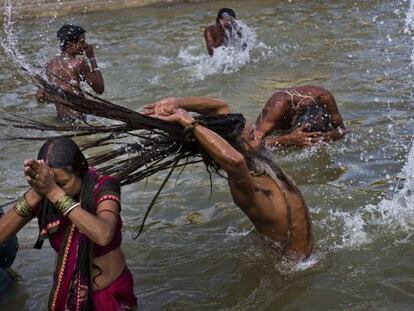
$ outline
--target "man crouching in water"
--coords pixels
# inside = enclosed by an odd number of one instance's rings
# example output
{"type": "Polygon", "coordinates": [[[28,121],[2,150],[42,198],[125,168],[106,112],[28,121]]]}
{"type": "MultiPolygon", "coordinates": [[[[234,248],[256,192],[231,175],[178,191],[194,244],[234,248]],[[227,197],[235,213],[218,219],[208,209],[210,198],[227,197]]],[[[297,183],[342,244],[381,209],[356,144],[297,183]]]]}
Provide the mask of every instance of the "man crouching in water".
{"type": "MultiPolygon", "coordinates": [[[[77,94],[81,94],[81,89],[80,87],[81,81],[86,81],[96,93],[101,94],[104,92],[104,82],[103,77],[98,67],[94,54],[93,47],[86,42],[85,37],[86,31],[81,27],[73,25],[64,25],[57,31],[57,36],[61,42],[60,46],[61,50],[61,54],[55,57],[48,62],[45,69],[48,81],[62,89],[77,94]],[[84,54],[89,59],[91,67],[84,58],[77,57],[84,54]]],[[[82,119],[85,117],[80,113],[70,109],[56,102],[57,117],[65,121],[73,121],[77,119],[82,119]]],[[[37,93],[37,98],[39,102],[49,101],[53,103],[53,99],[49,97],[41,87],[37,93]]]]}
{"type": "Polygon", "coordinates": [[[258,134],[251,123],[244,123],[243,129],[228,129],[237,132],[235,139],[231,142],[226,141],[220,136],[203,125],[203,122],[194,119],[186,110],[203,114],[229,113],[227,106],[222,100],[210,98],[189,97],[187,98],[170,98],[145,107],[144,113],[175,123],[179,124],[185,128],[185,132],[191,133],[200,146],[228,176],[228,182],[234,202],[247,216],[251,220],[258,232],[276,241],[280,248],[280,255],[295,260],[305,259],[311,254],[312,244],[311,220],[307,206],[301,193],[294,183],[276,164],[269,150],[265,147],[264,142],[258,138],[258,134]]]}
{"type": "Polygon", "coordinates": [[[333,95],[327,90],[317,86],[308,85],[288,88],[276,91],[269,99],[263,108],[256,121],[256,128],[265,137],[266,143],[269,147],[286,146],[294,146],[305,147],[319,144],[321,142],[328,142],[340,139],[344,136],[347,131],[333,95]],[[267,136],[274,130],[283,131],[288,131],[277,136],[267,136]]]}

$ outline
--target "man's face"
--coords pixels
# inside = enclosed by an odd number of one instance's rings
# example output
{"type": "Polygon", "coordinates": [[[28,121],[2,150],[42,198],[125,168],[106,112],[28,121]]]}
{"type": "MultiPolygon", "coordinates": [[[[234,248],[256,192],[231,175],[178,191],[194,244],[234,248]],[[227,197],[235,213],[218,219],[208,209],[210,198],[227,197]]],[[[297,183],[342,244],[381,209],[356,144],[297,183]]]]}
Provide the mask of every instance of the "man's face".
{"type": "Polygon", "coordinates": [[[256,131],[254,127],[251,122],[246,122],[246,124],[243,130],[242,129],[241,137],[243,145],[244,148],[249,152],[255,152],[258,150],[262,143],[261,136],[262,136],[260,132],[256,131]]]}
{"type": "Polygon", "coordinates": [[[218,21],[220,26],[224,29],[231,31],[232,29],[232,25],[234,22],[234,21],[233,17],[227,14],[224,14],[218,21]]]}
{"type": "Polygon", "coordinates": [[[85,36],[84,34],[79,37],[78,41],[74,42],[73,48],[75,53],[79,55],[85,54],[83,53],[85,52],[86,40],[85,36]]]}

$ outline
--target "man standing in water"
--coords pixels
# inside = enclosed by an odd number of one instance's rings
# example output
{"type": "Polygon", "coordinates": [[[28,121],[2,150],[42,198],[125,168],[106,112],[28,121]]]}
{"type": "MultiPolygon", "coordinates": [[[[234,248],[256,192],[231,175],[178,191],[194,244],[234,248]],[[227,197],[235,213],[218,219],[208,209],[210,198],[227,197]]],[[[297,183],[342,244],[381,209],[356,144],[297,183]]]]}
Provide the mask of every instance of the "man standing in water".
{"type": "Polygon", "coordinates": [[[293,145],[301,147],[310,146],[318,144],[322,141],[328,142],[342,138],[347,131],[333,95],[327,90],[316,86],[308,85],[288,88],[277,91],[272,95],[263,108],[256,121],[256,128],[264,137],[274,130],[287,130],[291,132],[277,136],[270,136],[265,138],[268,147],[293,145]]]}
{"type": "Polygon", "coordinates": [[[184,127],[187,134],[197,141],[199,145],[218,166],[227,173],[229,186],[234,202],[247,216],[251,220],[258,232],[276,242],[274,245],[280,255],[291,259],[298,260],[306,258],[311,254],[312,245],[311,220],[307,206],[301,193],[294,183],[278,166],[251,123],[244,123],[244,118],[239,115],[243,122],[241,128],[229,128],[229,133],[233,133],[231,141],[227,141],[190,115],[186,110],[203,114],[225,114],[229,112],[227,105],[221,100],[211,98],[185,97],[183,98],[169,98],[144,107],[144,113],[172,122],[177,123],[184,127]]]}
{"type": "Polygon", "coordinates": [[[241,37],[241,34],[237,27],[235,27],[235,21],[236,17],[235,13],[232,9],[226,8],[221,8],[218,12],[215,25],[211,25],[205,28],[204,33],[208,54],[212,57],[214,53],[214,49],[227,44],[228,38],[226,32],[236,31],[238,37],[241,37]]]}
{"type": "MultiPolygon", "coordinates": [[[[53,84],[66,91],[77,94],[82,92],[80,87],[81,81],[86,81],[96,93],[101,94],[104,92],[104,80],[96,61],[94,53],[93,47],[86,42],[85,37],[86,31],[81,27],[73,25],[64,25],[57,31],[57,36],[60,41],[61,54],[55,57],[48,62],[46,66],[46,74],[49,81],[53,84]],[[90,66],[86,60],[79,56],[84,54],[89,60],[90,66]]],[[[80,113],[72,110],[55,102],[58,118],[68,121],[72,121],[78,119],[83,119],[84,116],[80,113]]],[[[47,95],[41,87],[37,93],[37,98],[39,102],[49,101],[48,94],[47,95]]]]}

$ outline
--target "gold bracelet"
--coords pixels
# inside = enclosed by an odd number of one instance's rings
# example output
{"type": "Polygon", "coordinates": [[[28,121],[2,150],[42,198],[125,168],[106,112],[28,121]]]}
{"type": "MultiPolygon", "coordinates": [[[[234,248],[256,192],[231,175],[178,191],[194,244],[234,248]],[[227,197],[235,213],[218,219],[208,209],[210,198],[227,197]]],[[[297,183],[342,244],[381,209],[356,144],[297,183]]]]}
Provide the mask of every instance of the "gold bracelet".
{"type": "Polygon", "coordinates": [[[187,141],[194,141],[194,131],[196,127],[200,125],[202,126],[206,126],[206,124],[204,121],[200,120],[193,120],[189,125],[185,126],[184,130],[184,134],[187,141]]]}
{"type": "Polygon", "coordinates": [[[16,203],[14,206],[14,211],[20,216],[25,218],[33,216],[32,215],[32,208],[28,202],[26,200],[23,195],[16,203]]]}
{"type": "Polygon", "coordinates": [[[64,194],[56,200],[54,204],[54,205],[63,215],[67,214],[70,210],[74,208],[77,203],[75,200],[66,194],[64,194]]]}

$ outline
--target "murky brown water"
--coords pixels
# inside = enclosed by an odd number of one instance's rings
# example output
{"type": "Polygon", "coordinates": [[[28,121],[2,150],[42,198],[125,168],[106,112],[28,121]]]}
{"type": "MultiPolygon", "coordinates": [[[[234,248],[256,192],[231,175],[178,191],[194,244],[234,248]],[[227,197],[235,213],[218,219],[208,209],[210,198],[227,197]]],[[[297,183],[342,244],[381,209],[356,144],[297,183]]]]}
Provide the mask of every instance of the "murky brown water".
{"type": "MultiPolygon", "coordinates": [[[[229,102],[233,111],[243,113],[253,121],[263,104],[275,89],[300,84],[317,84],[330,89],[336,98],[341,112],[351,130],[344,140],[316,150],[291,150],[275,153],[282,165],[299,185],[311,207],[316,245],[315,264],[308,269],[305,263],[291,272],[255,243],[251,224],[232,202],[225,180],[214,178],[214,191],[210,196],[208,176],[202,166],[189,167],[176,182],[172,178],[153,211],[144,234],[138,240],[133,238],[145,209],[162,180],[162,176],[153,176],[146,187],[142,184],[130,185],[123,190],[124,250],[135,279],[135,290],[142,310],[412,310],[414,306],[413,220],[414,206],[408,175],[405,190],[398,199],[392,199],[396,188],[403,188],[404,179],[397,179],[404,165],[412,170],[414,158],[406,161],[414,127],[412,98],[411,35],[403,31],[410,2],[404,1],[213,1],[132,9],[124,11],[39,20],[17,20],[14,26],[19,48],[29,63],[40,64],[58,51],[54,31],[64,22],[77,22],[88,30],[88,38],[100,47],[95,51],[106,81],[105,98],[137,110],[144,104],[166,96],[203,95],[222,97],[229,102]],[[256,45],[246,65],[243,59],[229,67],[206,57],[202,33],[203,27],[213,22],[218,8],[233,7],[241,20],[247,23],[257,34],[256,45]]],[[[30,249],[38,232],[34,222],[19,233],[21,249],[13,268],[22,278],[7,294],[0,297],[0,309],[5,310],[45,310],[51,283],[53,252],[48,246],[41,251],[30,249]]],[[[53,122],[54,107],[35,104],[35,88],[24,79],[2,50],[0,56],[0,105],[3,111],[16,112],[53,122]]],[[[2,202],[19,194],[23,185],[22,162],[24,158],[35,156],[41,143],[12,143],[1,141],[0,168],[0,198],[2,202]]],[[[13,130],[4,129],[3,133],[13,134],[13,130]]]]}

